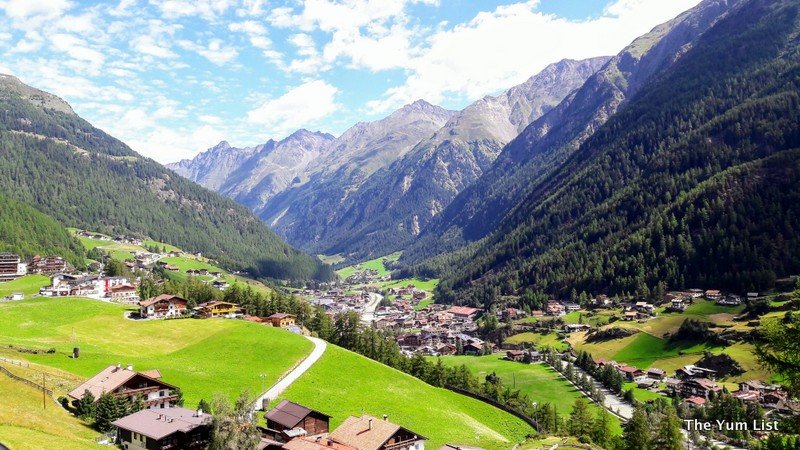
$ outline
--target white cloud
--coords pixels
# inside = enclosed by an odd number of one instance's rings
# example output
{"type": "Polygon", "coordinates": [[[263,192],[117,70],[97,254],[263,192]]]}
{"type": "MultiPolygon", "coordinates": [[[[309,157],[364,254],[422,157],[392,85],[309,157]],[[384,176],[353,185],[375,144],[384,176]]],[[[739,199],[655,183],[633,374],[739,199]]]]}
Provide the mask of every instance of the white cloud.
{"type": "Polygon", "coordinates": [[[499,7],[493,11],[480,13],[470,21],[432,34],[418,56],[410,59],[406,67],[410,74],[402,85],[388,89],[382,98],[368,103],[368,109],[374,112],[387,111],[418,98],[437,103],[449,95],[461,96],[472,100],[519,83],[541,70],[548,64],[564,58],[580,59],[594,56],[615,54],[635,38],[645,33],[658,24],[697,4],[699,0],[621,0],[608,7],[601,17],[583,21],[573,21],[537,12],[538,1],[531,1],[499,7]]]}
{"type": "Polygon", "coordinates": [[[299,128],[312,126],[315,122],[328,116],[337,111],[339,107],[335,101],[338,89],[322,80],[315,80],[306,82],[290,90],[278,98],[267,100],[247,114],[247,119],[249,123],[265,126],[274,135],[278,136],[285,135],[299,128]]]}
{"type": "Polygon", "coordinates": [[[167,18],[178,18],[186,16],[197,16],[210,21],[216,20],[221,15],[225,13],[235,2],[232,0],[150,0],[150,4],[155,4],[167,18]]]}
{"type": "Polygon", "coordinates": [[[217,38],[214,38],[206,45],[199,44],[188,40],[182,40],[178,42],[178,45],[185,50],[196,52],[210,61],[215,64],[221,66],[235,59],[238,55],[238,51],[232,47],[226,46],[222,40],[217,38]]]}
{"type": "Polygon", "coordinates": [[[65,0],[5,0],[0,2],[0,9],[11,19],[12,27],[20,29],[29,30],[34,29],[40,26],[44,23],[58,18],[65,14],[66,11],[72,7],[72,2],[65,0]]]}

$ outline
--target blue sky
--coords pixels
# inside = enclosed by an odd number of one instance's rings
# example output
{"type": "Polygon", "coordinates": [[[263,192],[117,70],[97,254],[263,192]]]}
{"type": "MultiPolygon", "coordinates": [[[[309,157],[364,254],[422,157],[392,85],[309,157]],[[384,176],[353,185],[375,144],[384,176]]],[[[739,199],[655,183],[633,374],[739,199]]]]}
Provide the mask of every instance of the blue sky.
{"type": "Polygon", "coordinates": [[[696,4],[699,0],[542,0],[520,1],[474,0],[85,0],[0,0],[0,73],[14,74],[25,82],[65,98],[81,116],[131,145],[134,149],[163,163],[190,157],[224,139],[239,147],[282,138],[301,127],[338,134],[359,121],[375,120],[418,98],[456,110],[483,96],[494,94],[520,83],[548,64],[567,57],[576,59],[616,53],[635,38],[696,4]]]}

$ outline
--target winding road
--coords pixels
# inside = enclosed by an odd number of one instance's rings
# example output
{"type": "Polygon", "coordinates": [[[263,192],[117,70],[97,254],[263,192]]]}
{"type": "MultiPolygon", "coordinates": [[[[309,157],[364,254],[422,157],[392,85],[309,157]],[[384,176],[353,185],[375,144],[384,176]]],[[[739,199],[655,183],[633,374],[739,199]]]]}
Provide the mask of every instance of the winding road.
{"type": "Polygon", "coordinates": [[[304,336],[314,344],[314,348],[310,355],[301,362],[264,393],[256,399],[253,405],[253,411],[254,413],[262,408],[264,400],[271,401],[275,399],[279,396],[293,383],[316,363],[323,355],[327,347],[327,342],[321,339],[308,336],[304,336]]]}
{"type": "Polygon", "coordinates": [[[361,315],[361,321],[364,325],[371,326],[375,318],[375,312],[378,306],[383,299],[382,295],[375,293],[369,293],[370,301],[365,307],[361,315]]]}

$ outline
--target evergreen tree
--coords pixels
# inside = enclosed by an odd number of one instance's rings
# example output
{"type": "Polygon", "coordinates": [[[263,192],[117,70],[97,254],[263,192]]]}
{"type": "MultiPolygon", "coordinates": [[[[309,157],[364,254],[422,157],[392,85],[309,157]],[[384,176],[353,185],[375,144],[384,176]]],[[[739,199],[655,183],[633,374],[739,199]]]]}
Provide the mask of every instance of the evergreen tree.
{"type": "Polygon", "coordinates": [[[630,420],[624,425],[623,440],[625,443],[625,450],[649,450],[650,432],[650,425],[647,413],[642,407],[636,407],[630,420]]]}
{"type": "Polygon", "coordinates": [[[209,450],[226,450],[255,449],[260,441],[261,436],[255,422],[255,417],[251,415],[250,406],[251,400],[247,392],[243,392],[232,406],[225,396],[216,394],[212,402],[213,413],[211,427],[211,441],[209,445],[209,450]]]}
{"type": "Polygon", "coordinates": [[[94,424],[97,429],[102,432],[110,431],[113,427],[112,422],[124,416],[126,408],[124,402],[116,397],[109,393],[104,393],[97,401],[94,413],[94,424]]]}
{"type": "Polygon", "coordinates": [[[592,426],[591,438],[594,443],[602,447],[606,447],[612,436],[611,423],[611,418],[610,414],[606,409],[601,407],[598,412],[592,426]]]}
{"type": "Polygon", "coordinates": [[[675,409],[670,406],[665,409],[664,414],[659,423],[658,430],[650,448],[653,450],[684,450],[683,437],[681,430],[681,422],[676,413],[675,409]]]}
{"type": "Polygon", "coordinates": [[[592,418],[588,408],[588,402],[582,397],[578,397],[573,405],[573,409],[568,420],[568,428],[569,434],[575,436],[582,442],[587,442],[591,441],[592,429],[592,418]]]}
{"type": "Polygon", "coordinates": [[[82,398],[76,402],[75,409],[75,413],[77,416],[85,419],[94,416],[95,406],[95,398],[93,394],[88,390],[85,390],[82,398]]]}

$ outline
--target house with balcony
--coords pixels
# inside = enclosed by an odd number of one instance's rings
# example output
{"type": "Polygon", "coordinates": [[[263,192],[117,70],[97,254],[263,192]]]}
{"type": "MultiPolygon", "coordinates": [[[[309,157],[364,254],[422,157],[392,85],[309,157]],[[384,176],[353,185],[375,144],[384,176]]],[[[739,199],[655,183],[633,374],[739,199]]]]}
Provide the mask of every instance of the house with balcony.
{"type": "Polygon", "coordinates": [[[157,369],[143,372],[134,371],[132,366],[123,366],[119,364],[109,366],[71,391],[68,396],[74,403],[84,398],[88,391],[96,401],[106,392],[120,398],[141,398],[148,409],[163,409],[172,407],[178,399],[176,386],[160,381],[161,375],[157,369]]]}
{"type": "Polygon", "coordinates": [[[119,419],[112,423],[117,429],[117,443],[123,448],[129,450],[198,450],[207,448],[210,441],[211,425],[212,417],[201,410],[194,411],[181,407],[173,407],[165,410],[157,410],[145,409],[119,419]]]}
{"type": "Polygon", "coordinates": [[[244,309],[235,304],[222,301],[211,301],[198,305],[194,310],[198,316],[204,318],[213,318],[231,316],[244,314],[244,309]]]}
{"type": "Polygon", "coordinates": [[[144,319],[180,317],[187,312],[187,308],[188,300],[182,298],[171,294],[163,294],[158,296],[139,302],[140,310],[140,317],[144,319]]]}
{"type": "Polygon", "coordinates": [[[328,437],[330,441],[337,443],[354,447],[360,450],[423,450],[427,438],[392,422],[388,421],[388,417],[384,416],[383,420],[367,415],[363,415],[360,417],[350,416],[335,430],[328,437]]]}

